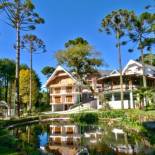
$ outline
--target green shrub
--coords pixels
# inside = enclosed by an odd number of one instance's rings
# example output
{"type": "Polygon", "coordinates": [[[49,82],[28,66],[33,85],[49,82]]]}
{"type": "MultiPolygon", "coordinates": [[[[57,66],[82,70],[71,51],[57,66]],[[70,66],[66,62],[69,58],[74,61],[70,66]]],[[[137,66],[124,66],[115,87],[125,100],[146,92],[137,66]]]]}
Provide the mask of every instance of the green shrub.
{"type": "Polygon", "coordinates": [[[78,114],[72,115],[71,116],[72,121],[82,124],[97,124],[99,119],[98,116],[98,114],[96,113],[82,113],[78,114]]]}
{"type": "Polygon", "coordinates": [[[110,110],[108,111],[104,111],[100,112],[99,116],[101,117],[99,118],[115,118],[124,117],[125,113],[125,111],[121,110],[110,110]]]}

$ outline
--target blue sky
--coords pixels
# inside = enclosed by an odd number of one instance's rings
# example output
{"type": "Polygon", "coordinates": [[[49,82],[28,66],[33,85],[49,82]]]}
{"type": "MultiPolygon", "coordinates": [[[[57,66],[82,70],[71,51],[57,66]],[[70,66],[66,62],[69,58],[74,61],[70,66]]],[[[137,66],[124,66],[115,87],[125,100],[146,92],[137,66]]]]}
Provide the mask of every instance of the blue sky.
{"type": "MultiPolygon", "coordinates": [[[[109,67],[103,69],[111,69],[118,68],[117,57],[117,51],[115,47],[115,41],[114,36],[110,36],[99,32],[98,30],[100,27],[101,21],[106,15],[112,11],[120,8],[125,9],[134,10],[138,14],[145,11],[144,7],[149,4],[151,4],[152,0],[33,0],[36,6],[36,10],[41,16],[45,18],[45,24],[38,26],[36,30],[32,33],[36,34],[45,41],[47,48],[47,53],[42,54],[34,55],[34,59],[33,66],[36,71],[41,79],[43,85],[46,79],[41,73],[42,68],[47,65],[52,66],[56,66],[56,61],[54,57],[54,53],[58,50],[64,48],[64,43],[70,39],[73,39],[77,37],[82,37],[88,41],[94,48],[102,53],[102,56],[109,67]]],[[[15,52],[13,48],[13,43],[15,43],[15,31],[1,21],[0,22],[0,58],[8,58],[15,59],[15,52]]],[[[134,59],[139,56],[139,52],[132,53],[128,53],[127,48],[128,47],[124,47],[122,56],[123,58],[123,65],[125,65],[129,59],[134,59]]],[[[21,63],[25,63],[29,65],[29,54],[25,52],[21,52],[21,63]]]]}

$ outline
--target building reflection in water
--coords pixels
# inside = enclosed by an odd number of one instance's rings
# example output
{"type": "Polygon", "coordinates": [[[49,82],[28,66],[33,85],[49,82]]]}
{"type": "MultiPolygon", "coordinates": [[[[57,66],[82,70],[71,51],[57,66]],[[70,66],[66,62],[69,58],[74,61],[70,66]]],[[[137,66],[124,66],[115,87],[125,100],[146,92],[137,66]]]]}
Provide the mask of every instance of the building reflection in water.
{"type": "Polygon", "coordinates": [[[78,155],[85,154],[83,155],[96,154],[107,154],[116,155],[114,154],[121,155],[141,155],[141,152],[145,152],[144,154],[151,150],[145,149],[144,150],[145,146],[142,147],[138,145],[138,142],[133,137],[133,139],[125,132],[121,129],[114,128],[112,129],[106,129],[101,128],[98,126],[80,126],[73,124],[67,124],[59,125],[54,124],[50,125],[50,132],[48,142],[47,151],[52,153],[56,155],[78,155]]]}
{"type": "Polygon", "coordinates": [[[154,155],[155,153],[154,149],[152,149],[150,144],[147,140],[142,137],[135,135],[132,133],[128,133],[124,131],[120,128],[110,128],[105,126],[101,127],[97,125],[81,126],[75,124],[71,124],[71,122],[62,122],[61,120],[62,125],[60,122],[52,122],[52,125],[47,124],[41,125],[43,124],[36,124],[29,126],[20,127],[10,130],[11,134],[16,136],[18,139],[22,140],[22,146],[27,147],[27,144],[33,145],[37,148],[39,147],[41,151],[46,154],[52,153],[54,155],[78,155],[85,154],[83,155],[93,154],[97,154],[108,155],[106,154],[115,155],[150,155],[154,155]]]}
{"type": "Polygon", "coordinates": [[[77,155],[82,153],[83,154],[88,155],[89,153],[87,148],[88,144],[88,142],[94,144],[100,141],[101,141],[102,136],[102,132],[98,130],[100,129],[95,130],[89,127],[90,128],[82,128],[77,125],[70,124],[66,125],[50,125],[50,131],[49,140],[48,151],[58,153],[56,154],[69,155],[77,155]]]}
{"type": "Polygon", "coordinates": [[[56,154],[70,155],[73,155],[77,153],[79,148],[81,136],[80,135],[79,129],[77,125],[50,125],[50,130],[49,143],[48,148],[50,151],[51,152],[60,152],[56,154]]]}

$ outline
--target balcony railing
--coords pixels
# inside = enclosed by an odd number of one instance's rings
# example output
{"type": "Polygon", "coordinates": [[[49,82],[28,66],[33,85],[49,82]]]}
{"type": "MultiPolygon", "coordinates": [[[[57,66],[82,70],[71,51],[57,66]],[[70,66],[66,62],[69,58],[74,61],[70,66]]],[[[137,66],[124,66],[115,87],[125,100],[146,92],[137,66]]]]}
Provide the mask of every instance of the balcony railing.
{"type": "MultiPolygon", "coordinates": [[[[120,90],[121,89],[121,85],[114,85],[112,86],[111,85],[103,87],[104,92],[105,91],[116,90],[120,90]]],[[[130,88],[134,89],[140,87],[137,85],[133,85],[131,86],[127,85],[123,85],[123,89],[125,90],[129,90],[130,88]]]]}

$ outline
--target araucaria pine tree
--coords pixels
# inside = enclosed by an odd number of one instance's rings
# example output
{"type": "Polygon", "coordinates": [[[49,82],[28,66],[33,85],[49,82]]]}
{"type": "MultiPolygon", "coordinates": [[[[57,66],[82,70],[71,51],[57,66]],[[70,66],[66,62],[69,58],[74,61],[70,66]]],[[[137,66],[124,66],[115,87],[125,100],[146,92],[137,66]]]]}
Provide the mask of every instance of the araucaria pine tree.
{"type": "Polygon", "coordinates": [[[32,71],[33,67],[32,69],[33,57],[32,58],[33,54],[37,53],[41,53],[46,52],[46,50],[44,42],[35,35],[30,34],[30,35],[27,34],[23,36],[22,41],[21,43],[22,47],[23,48],[30,52],[30,91],[29,95],[30,93],[29,100],[29,106],[28,111],[31,112],[32,106],[32,71]]]}
{"type": "Polygon", "coordinates": [[[37,24],[41,24],[44,23],[44,19],[40,17],[38,13],[35,12],[35,7],[31,0],[0,0],[0,9],[3,10],[3,11],[5,15],[3,17],[1,13],[2,18],[4,18],[3,21],[13,28],[15,29],[16,33],[16,73],[15,77],[16,85],[16,95],[17,113],[19,117],[20,115],[20,110],[19,93],[19,73],[20,67],[19,69],[20,64],[20,60],[21,40],[21,31],[35,30],[37,24]]]}

